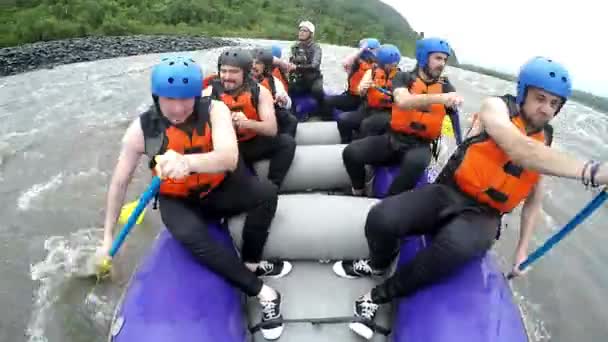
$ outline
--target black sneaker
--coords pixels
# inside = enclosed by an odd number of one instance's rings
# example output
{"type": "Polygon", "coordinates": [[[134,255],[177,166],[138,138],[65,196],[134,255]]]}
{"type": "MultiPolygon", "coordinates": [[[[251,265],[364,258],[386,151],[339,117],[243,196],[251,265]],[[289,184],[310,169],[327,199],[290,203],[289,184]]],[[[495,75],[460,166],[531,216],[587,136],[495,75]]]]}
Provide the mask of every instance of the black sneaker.
{"type": "Polygon", "coordinates": [[[360,259],[358,260],[345,260],[336,262],[333,266],[333,270],[338,276],[346,278],[352,278],[377,276],[381,276],[384,272],[380,270],[374,270],[370,265],[370,259],[360,259]]]}
{"type": "Polygon", "coordinates": [[[286,261],[261,261],[258,265],[256,269],[255,274],[260,277],[265,277],[280,278],[290,273],[293,267],[292,264],[286,261]]]}
{"type": "Polygon", "coordinates": [[[357,299],[354,306],[354,316],[366,320],[363,322],[354,322],[349,324],[349,328],[356,333],[365,339],[369,340],[373,337],[374,331],[371,324],[373,321],[379,308],[379,304],[373,302],[369,293],[362,296],[357,299]]]}
{"type": "Polygon", "coordinates": [[[260,330],[264,338],[268,340],[274,340],[278,339],[281,335],[283,331],[284,326],[282,321],[281,306],[281,294],[277,292],[277,297],[273,300],[259,300],[262,307],[262,323],[266,323],[260,330]]]}

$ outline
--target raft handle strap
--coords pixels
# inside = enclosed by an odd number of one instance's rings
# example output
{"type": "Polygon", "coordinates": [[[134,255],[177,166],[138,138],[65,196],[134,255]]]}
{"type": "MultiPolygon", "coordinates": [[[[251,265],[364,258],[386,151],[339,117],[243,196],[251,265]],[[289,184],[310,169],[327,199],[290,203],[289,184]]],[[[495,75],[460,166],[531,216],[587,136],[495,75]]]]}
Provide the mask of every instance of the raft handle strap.
{"type": "Polygon", "coordinates": [[[390,329],[381,326],[370,320],[363,318],[351,316],[341,316],[337,317],[315,318],[280,319],[278,320],[272,320],[264,322],[261,322],[252,327],[249,328],[249,331],[253,334],[265,326],[274,324],[278,321],[284,323],[310,323],[314,325],[325,324],[356,323],[355,322],[366,324],[371,327],[373,331],[381,334],[385,336],[390,335],[391,331],[390,329]]]}

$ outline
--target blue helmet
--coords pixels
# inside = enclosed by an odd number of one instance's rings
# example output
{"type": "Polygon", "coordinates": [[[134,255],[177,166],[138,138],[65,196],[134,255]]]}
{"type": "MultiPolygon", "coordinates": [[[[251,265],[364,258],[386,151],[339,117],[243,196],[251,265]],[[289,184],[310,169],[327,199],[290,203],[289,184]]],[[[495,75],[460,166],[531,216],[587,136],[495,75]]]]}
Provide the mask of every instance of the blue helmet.
{"type": "Polygon", "coordinates": [[[281,58],[282,54],[282,50],[280,46],[276,45],[272,45],[272,53],[273,57],[280,58],[281,58]]]}
{"type": "Polygon", "coordinates": [[[518,77],[516,102],[521,105],[524,101],[527,87],[531,86],[536,87],[563,98],[565,102],[572,92],[572,83],[568,72],[564,66],[550,59],[543,57],[534,57],[524,64],[521,68],[518,77]]]}
{"type": "Polygon", "coordinates": [[[380,43],[378,39],[374,38],[366,38],[359,41],[359,48],[362,48],[366,43],[366,47],[369,49],[376,49],[380,48],[380,43]]]}
{"type": "Polygon", "coordinates": [[[379,65],[383,66],[388,64],[399,63],[401,59],[401,55],[399,49],[395,45],[389,44],[381,45],[376,54],[377,58],[377,61],[379,65]]]}
{"type": "Polygon", "coordinates": [[[187,57],[178,56],[176,57],[164,57],[161,62],[154,66],[151,75],[151,87],[152,95],[166,97],[183,99],[201,96],[203,79],[203,73],[200,67],[192,59],[187,57]]]}
{"type": "Polygon", "coordinates": [[[431,53],[438,52],[444,53],[450,56],[452,51],[448,42],[442,39],[438,38],[426,38],[416,41],[416,59],[419,67],[424,68],[428,63],[428,58],[431,53]]]}

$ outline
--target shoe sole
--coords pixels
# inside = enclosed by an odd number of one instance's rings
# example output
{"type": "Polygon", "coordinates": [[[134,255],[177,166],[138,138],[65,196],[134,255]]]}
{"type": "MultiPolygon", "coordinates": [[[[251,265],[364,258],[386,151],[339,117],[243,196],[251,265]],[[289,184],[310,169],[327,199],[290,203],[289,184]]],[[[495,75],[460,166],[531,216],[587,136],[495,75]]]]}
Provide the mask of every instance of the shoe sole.
{"type": "Polygon", "coordinates": [[[259,277],[271,278],[275,279],[284,277],[285,276],[291,272],[293,268],[293,265],[290,263],[286,261],[284,261],[284,265],[282,271],[277,275],[263,275],[259,277]]]}
{"type": "Polygon", "coordinates": [[[276,340],[280,338],[283,332],[284,325],[280,325],[282,326],[270,329],[261,329],[262,336],[267,340],[276,340]]]}
{"type": "Polygon", "coordinates": [[[333,272],[340,277],[350,279],[356,279],[361,277],[359,276],[352,276],[345,273],[342,265],[342,261],[339,261],[335,263],[334,264],[332,267],[333,272]]]}
{"type": "Polygon", "coordinates": [[[349,279],[370,278],[374,278],[381,277],[385,274],[376,274],[376,273],[369,275],[354,275],[356,276],[349,275],[344,272],[344,268],[342,266],[342,261],[339,261],[333,264],[332,268],[333,272],[340,277],[349,279]]]}
{"type": "Polygon", "coordinates": [[[358,335],[368,340],[370,340],[373,336],[373,330],[362,323],[356,322],[349,324],[349,328],[358,335]]]}

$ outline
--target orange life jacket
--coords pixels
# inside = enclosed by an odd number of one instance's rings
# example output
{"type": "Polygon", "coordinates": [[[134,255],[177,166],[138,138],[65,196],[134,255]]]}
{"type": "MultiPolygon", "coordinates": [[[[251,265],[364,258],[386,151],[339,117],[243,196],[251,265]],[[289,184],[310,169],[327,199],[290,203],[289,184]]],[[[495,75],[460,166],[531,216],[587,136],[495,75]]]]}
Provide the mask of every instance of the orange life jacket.
{"type": "Polygon", "coordinates": [[[359,59],[354,65],[348,77],[348,90],[350,94],[357,96],[360,94],[358,88],[361,81],[363,77],[367,71],[373,68],[374,64],[373,62],[366,62],[359,59]]]}
{"type": "Polygon", "coordinates": [[[277,98],[276,97],[276,88],[274,80],[274,78],[271,74],[271,76],[267,76],[261,81],[259,83],[271,92],[273,99],[277,98]]]}
{"type": "Polygon", "coordinates": [[[391,108],[392,104],[392,100],[391,97],[376,89],[373,87],[374,86],[380,87],[392,92],[392,80],[396,74],[400,70],[397,68],[395,68],[390,71],[388,75],[382,68],[374,66],[372,69],[372,76],[373,84],[374,85],[367,90],[367,101],[368,107],[373,108],[391,108]]]}
{"type": "MultiPolygon", "coordinates": [[[[515,164],[511,159],[494,141],[486,132],[466,139],[452,156],[446,167],[457,187],[463,192],[479,202],[495,209],[502,214],[510,212],[520,204],[530,193],[538,182],[540,177],[538,172],[525,169],[515,164]]],[[[527,134],[533,139],[550,145],[552,138],[552,128],[548,124],[545,129],[534,133],[527,134]]],[[[511,120],[521,133],[526,134],[525,122],[518,113],[511,113],[511,120]]],[[[504,101],[514,101],[514,97],[504,101]]]]}
{"type": "MultiPolygon", "coordinates": [[[[229,108],[231,112],[243,112],[248,119],[251,120],[261,121],[258,114],[257,109],[259,101],[259,94],[260,90],[258,82],[248,79],[243,86],[246,88],[232,95],[230,95],[224,92],[218,78],[209,83],[213,86],[211,98],[222,101],[229,108]]],[[[257,136],[257,134],[254,130],[238,128],[236,131],[238,141],[241,142],[250,140],[257,136]]]]}
{"type": "Polygon", "coordinates": [[[288,91],[288,83],[284,74],[278,66],[276,67],[274,67],[272,72],[273,76],[277,77],[283,84],[285,91],[288,91]]]}
{"type": "MultiPolygon", "coordinates": [[[[213,151],[213,145],[209,115],[210,98],[206,97],[200,100],[196,107],[196,116],[189,129],[183,125],[175,126],[153,108],[140,116],[141,125],[144,133],[145,152],[151,159],[150,165],[153,175],[156,175],[154,156],[165,153],[169,149],[181,154],[207,153],[213,151]]],[[[224,172],[217,173],[193,173],[181,179],[164,179],[161,183],[159,192],[164,195],[183,198],[203,198],[222,183],[226,176],[224,172]]]]}
{"type": "Polygon", "coordinates": [[[203,89],[207,88],[210,84],[212,80],[217,78],[219,76],[216,74],[211,74],[203,79],[203,89]]]}
{"type": "MultiPolygon", "coordinates": [[[[404,109],[400,108],[396,105],[392,107],[391,120],[390,124],[393,131],[416,136],[431,141],[437,139],[441,135],[441,131],[444,118],[447,113],[445,106],[442,104],[431,104],[426,110],[414,109],[404,109]]],[[[444,92],[443,82],[440,81],[430,84],[425,83],[420,77],[416,77],[412,84],[408,87],[410,94],[440,94],[444,92]]]]}

